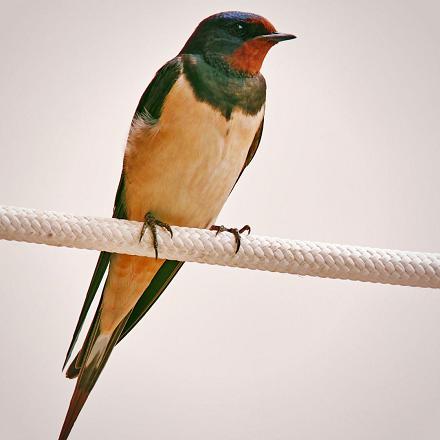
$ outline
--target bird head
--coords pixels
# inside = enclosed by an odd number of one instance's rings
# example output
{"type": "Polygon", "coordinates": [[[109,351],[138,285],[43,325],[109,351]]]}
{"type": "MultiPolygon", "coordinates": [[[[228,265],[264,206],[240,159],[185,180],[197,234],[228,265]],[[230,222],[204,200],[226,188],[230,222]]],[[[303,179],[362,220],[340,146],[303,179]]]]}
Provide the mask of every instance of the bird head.
{"type": "Polygon", "coordinates": [[[250,13],[233,11],[220,13],[210,16],[201,22],[191,36],[179,54],[187,54],[202,55],[207,62],[227,64],[229,68],[247,74],[254,75],[259,72],[265,57],[270,48],[279,42],[295,38],[294,35],[277,32],[274,26],[264,17],[250,13]]]}

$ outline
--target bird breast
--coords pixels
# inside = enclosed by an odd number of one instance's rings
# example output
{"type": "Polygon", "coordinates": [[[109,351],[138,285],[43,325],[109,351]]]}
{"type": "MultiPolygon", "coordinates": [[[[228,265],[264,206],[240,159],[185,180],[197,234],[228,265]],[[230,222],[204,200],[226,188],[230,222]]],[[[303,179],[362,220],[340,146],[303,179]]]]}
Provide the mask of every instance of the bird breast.
{"type": "Polygon", "coordinates": [[[142,221],[146,212],[151,211],[160,219],[171,224],[192,227],[208,227],[216,218],[234,185],[242,169],[251,144],[263,118],[264,105],[256,115],[246,115],[240,110],[233,111],[230,118],[226,119],[220,112],[207,103],[199,101],[195,96],[191,86],[183,74],[175,83],[165,100],[160,118],[156,124],[150,124],[142,119],[135,120],[129,135],[124,162],[124,170],[126,181],[126,196],[127,214],[129,219],[142,221]]]}

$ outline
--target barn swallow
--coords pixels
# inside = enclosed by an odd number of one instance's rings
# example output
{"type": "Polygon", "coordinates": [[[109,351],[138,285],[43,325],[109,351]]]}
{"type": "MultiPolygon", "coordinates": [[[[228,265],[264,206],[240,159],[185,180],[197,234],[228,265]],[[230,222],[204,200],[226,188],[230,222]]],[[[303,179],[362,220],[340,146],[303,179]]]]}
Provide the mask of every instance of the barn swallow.
{"type": "MultiPolygon", "coordinates": [[[[296,38],[292,34],[279,33],[267,19],[255,14],[239,12],[224,12],[208,17],[200,23],[177,56],[165,64],[157,73],[143,94],[136,109],[129,132],[123,164],[123,169],[114,205],[113,217],[144,222],[143,232],[149,227],[155,239],[156,227],[170,229],[169,225],[227,230],[213,225],[222,207],[242,173],[254,157],[262,136],[266,95],[266,82],[260,71],[264,58],[270,49],[279,42],[296,38]]],[[[155,302],[182,266],[183,262],[102,252],[99,257],[64,364],[68,362],[89,309],[108,266],[109,270],[98,307],[81,349],[67,369],[66,377],[78,379],[58,440],[67,438],[83,406],[116,344],[129,333],[155,302]]],[[[238,230],[230,229],[236,236],[238,230]]]]}

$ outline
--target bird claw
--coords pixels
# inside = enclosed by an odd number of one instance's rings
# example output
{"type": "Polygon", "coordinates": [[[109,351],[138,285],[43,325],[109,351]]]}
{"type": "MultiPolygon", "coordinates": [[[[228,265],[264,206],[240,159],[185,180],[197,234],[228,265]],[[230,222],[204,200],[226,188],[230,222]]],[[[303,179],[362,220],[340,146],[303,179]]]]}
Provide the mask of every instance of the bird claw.
{"type": "Polygon", "coordinates": [[[241,229],[235,228],[226,228],[226,227],[222,225],[218,226],[216,225],[212,225],[209,230],[216,231],[216,236],[221,232],[227,232],[231,233],[235,237],[236,245],[236,252],[234,253],[238,253],[239,250],[241,245],[241,236],[245,231],[249,235],[251,231],[251,227],[248,225],[243,226],[241,229]]]}
{"type": "Polygon", "coordinates": [[[144,223],[140,235],[139,242],[141,242],[145,233],[148,227],[150,230],[152,235],[153,247],[155,251],[155,258],[158,259],[158,251],[157,228],[158,226],[162,228],[167,230],[173,239],[173,233],[170,225],[155,218],[152,212],[148,212],[144,218],[144,223]]]}

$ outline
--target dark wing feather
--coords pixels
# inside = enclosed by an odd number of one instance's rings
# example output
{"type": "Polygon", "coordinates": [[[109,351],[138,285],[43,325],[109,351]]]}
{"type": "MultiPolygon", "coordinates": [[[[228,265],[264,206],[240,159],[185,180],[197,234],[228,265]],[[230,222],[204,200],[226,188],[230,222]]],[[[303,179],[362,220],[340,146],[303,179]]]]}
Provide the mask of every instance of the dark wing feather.
{"type": "MultiPolygon", "coordinates": [[[[78,338],[87,315],[103,277],[109,263],[111,254],[107,252],[101,252],[98,259],[85,299],[71,342],[69,346],[63,366],[64,369],[71,355],[78,338]]],[[[126,218],[126,212],[124,199],[124,176],[122,172],[114,204],[113,214],[113,218],[124,219],[126,218]]]]}
{"type": "MultiPolygon", "coordinates": [[[[181,62],[178,57],[165,64],[157,73],[155,77],[144,92],[136,109],[135,113],[135,117],[141,116],[153,119],[159,119],[164,101],[167,95],[182,71],[181,62]]],[[[169,273],[175,274],[182,264],[177,262],[165,262],[154,278],[151,284],[154,284],[154,289],[149,287],[139,301],[143,306],[135,306],[133,318],[128,322],[130,330],[146,312],[164,289],[171,279],[169,273]],[[162,287],[160,281],[167,282],[162,287]]],[[[91,280],[81,312],[70,344],[67,353],[63,367],[65,367],[71,355],[91,305],[102,280],[109,263],[111,254],[107,252],[101,252],[91,280]]],[[[114,204],[113,217],[120,219],[126,219],[125,195],[124,180],[124,173],[122,172],[114,204]]],[[[129,332],[124,328],[124,334],[129,332]]]]}
{"type": "Polygon", "coordinates": [[[135,111],[135,116],[144,115],[146,114],[155,119],[158,120],[161,114],[163,105],[166,97],[182,72],[182,61],[178,56],[165,64],[156,74],[154,78],[143,94],[135,111]]]}

